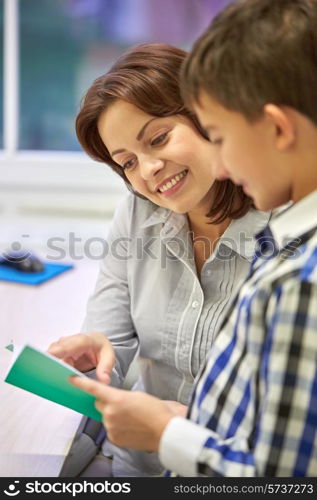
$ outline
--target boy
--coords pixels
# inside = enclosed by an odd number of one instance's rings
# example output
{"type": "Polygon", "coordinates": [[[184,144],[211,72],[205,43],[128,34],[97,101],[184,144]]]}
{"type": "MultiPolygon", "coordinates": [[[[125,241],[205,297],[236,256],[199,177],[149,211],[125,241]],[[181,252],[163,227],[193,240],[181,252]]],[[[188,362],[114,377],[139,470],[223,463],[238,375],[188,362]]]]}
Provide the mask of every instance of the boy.
{"type": "Polygon", "coordinates": [[[317,476],[317,84],[317,2],[313,0],[244,0],[232,4],[221,13],[196,43],[183,71],[184,93],[219,152],[215,175],[219,178],[231,178],[253,197],[257,208],[268,211],[291,200],[295,203],[271,223],[265,234],[258,235],[261,246],[249,273],[214,342],[193,394],[188,419],[176,416],[167,404],[145,394],[128,392],[102,386],[99,382],[74,379],[73,383],[98,396],[97,407],[103,414],[109,438],[119,445],[159,452],[164,466],[183,476],[317,476]],[[275,251],[267,252],[265,243],[274,240],[275,251]]]}

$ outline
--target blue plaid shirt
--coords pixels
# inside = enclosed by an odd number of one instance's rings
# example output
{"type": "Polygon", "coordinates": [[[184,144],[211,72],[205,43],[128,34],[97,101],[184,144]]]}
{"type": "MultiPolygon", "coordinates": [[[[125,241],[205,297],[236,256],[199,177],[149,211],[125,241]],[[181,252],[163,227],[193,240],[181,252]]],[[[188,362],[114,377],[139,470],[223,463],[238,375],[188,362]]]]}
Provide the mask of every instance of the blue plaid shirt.
{"type": "Polygon", "coordinates": [[[230,307],[205,364],[197,379],[187,420],[179,417],[172,418],[161,439],[160,457],[165,466],[176,474],[184,476],[272,476],[317,476],[317,190],[283,213],[271,222],[266,234],[262,232],[258,237],[260,251],[255,257],[248,277],[230,307]]]}

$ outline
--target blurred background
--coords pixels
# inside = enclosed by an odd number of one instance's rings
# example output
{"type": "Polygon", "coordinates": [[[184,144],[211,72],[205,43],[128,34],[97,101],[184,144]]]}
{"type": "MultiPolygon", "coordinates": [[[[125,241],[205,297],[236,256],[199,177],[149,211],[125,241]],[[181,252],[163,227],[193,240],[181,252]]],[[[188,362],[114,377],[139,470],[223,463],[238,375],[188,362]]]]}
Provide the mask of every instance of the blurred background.
{"type": "Polygon", "coordinates": [[[81,151],[74,132],[74,121],[85,91],[96,77],[107,71],[109,67],[128,47],[144,42],[166,42],[189,50],[194,40],[206,28],[213,16],[230,0],[0,0],[0,169],[0,239],[1,251],[16,242],[39,251],[45,258],[54,255],[47,245],[48,238],[58,238],[60,247],[64,247],[66,256],[70,257],[69,233],[73,233],[79,254],[86,240],[96,246],[96,257],[98,261],[98,239],[103,237],[118,200],[127,192],[121,180],[107,167],[91,160],[81,151]]]}

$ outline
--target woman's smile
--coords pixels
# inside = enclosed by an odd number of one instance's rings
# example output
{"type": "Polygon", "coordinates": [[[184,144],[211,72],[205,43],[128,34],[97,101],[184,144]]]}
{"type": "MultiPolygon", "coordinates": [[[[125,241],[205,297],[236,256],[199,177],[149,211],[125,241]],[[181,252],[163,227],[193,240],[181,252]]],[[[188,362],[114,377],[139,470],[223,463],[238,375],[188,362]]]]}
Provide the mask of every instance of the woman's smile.
{"type": "Polygon", "coordinates": [[[162,182],[157,189],[158,192],[162,195],[166,197],[171,196],[178,192],[185,183],[187,179],[188,169],[186,169],[175,175],[171,177],[170,177],[162,182]]]}

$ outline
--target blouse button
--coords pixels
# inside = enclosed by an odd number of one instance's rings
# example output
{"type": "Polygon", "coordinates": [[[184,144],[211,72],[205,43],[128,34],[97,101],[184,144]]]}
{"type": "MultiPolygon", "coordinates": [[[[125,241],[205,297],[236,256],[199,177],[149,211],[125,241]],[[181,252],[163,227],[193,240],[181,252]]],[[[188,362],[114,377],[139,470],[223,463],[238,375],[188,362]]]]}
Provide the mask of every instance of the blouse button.
{"type": "Polygon", "coordinates": [[[197,308],[199,304],[199,302],[195,300],[194,302],[193,300],[192,307],[193,309],[197,308]]]}

